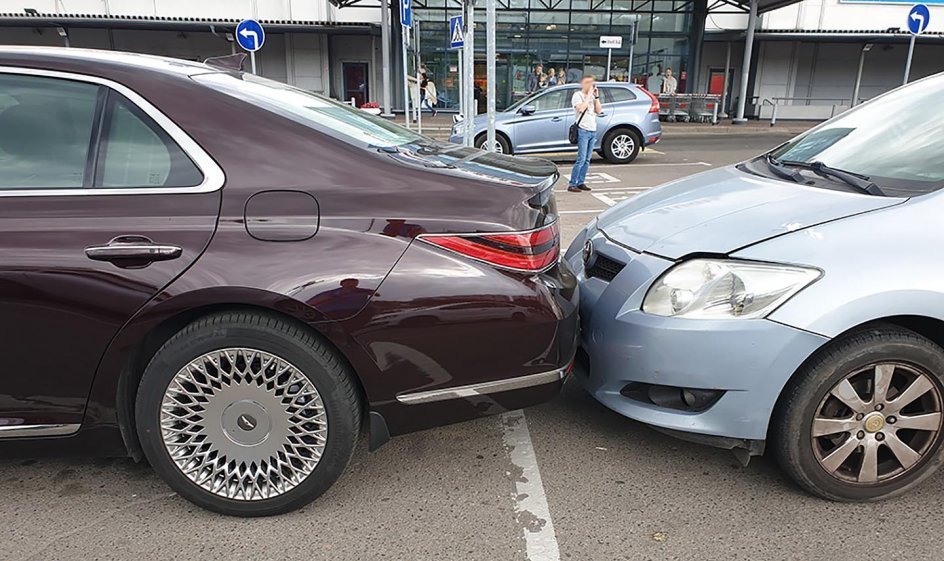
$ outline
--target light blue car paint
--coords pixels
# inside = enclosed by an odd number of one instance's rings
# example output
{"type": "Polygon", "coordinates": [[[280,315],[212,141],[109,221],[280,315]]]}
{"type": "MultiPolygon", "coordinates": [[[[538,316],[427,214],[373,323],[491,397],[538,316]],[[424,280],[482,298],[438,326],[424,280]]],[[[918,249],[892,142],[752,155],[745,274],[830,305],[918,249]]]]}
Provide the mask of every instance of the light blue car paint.
{"type": "MultiPolygon", "coordinates": [[[[575,151],[575,147],[568,142],[568,130],[577,118],[571,104],[572,95],[579,89],[577,83],[549,88],[513,105],[504,111],[496,113],[496,132],[507,140],[514,154],[527,154],[575,151]],[[523,110],[529,106],[537,109],[533,114],[523,110]]],[[[603,114],[597,119],[597,136],[594,149],[601,150],[608,134],[618,129],[629,129],[638,133],[644,147],[659,141],[663,133],[658,112],[649,112],[653,101],[638,85],[626,83],[603,82],[598,84],[603,100],[603,114]],[[607,92],[617,89],[628,92],[620,97],[634,97],[632,100],[608,102],[611,98],[607,92]]],[[[474,118],[476,146],[484,148],[488,116],[483,114],[474,118]]],[[[453,128],[450,141],[459,144],[463,142],[464,123],[460,121],[453,128]]]]}
{"type": "Polygon", "coordinates": [[[587,390],[606,406],[626,416],[659,427],[738,440],[764,441],[781,390],[806,360],[834,338],[865,323],[898,316],[916,316],[944,321],[944,263],[939,257],[944,247],[944,197],[939,140],[944,121],[940,109],[934,117],[917,104],[901,103],[909,95],[944,95],[944,74],[880,97],[791,141],[837,168],[843,161],[856,163],[877,178],[875,158],[881,158],[888,171],[886,196],[867,195],[837,181],[825,186],[826,177],[809,186],[755,172],[766,168],[762,160],[711,171],[670,183],[610,208],[580,232],[564,256],[580,280],[582,345],[589,358],[589,372],[577,375],[587,390]],[[657,278],[675,264],[704,255],[819,268],[824,274],[762,319],[698,320],[654,315],[641,311],[645,296],[657,278]],[[917,114],[909,132],[913,145],[901,141],[902,153],[888,154],[890,143],[882,143],[880,155],[870,157],[840,145],[845,137],[869,136],[855,126],[875,128],[868,112],[880,112],[890,104],[907,120],[906,107],[917,114]],[[700,412],[689,412],[632,399],[619,393],[630,381],[684,388],[727,390],[713,405],[700,412]],[[626,266],[610,281],[586,276],[584,252],[591,244],[590,260],[604,256],[626,266]],[[913,176],[927,183],[925,194],[908,185],[913,176]],[[924,153],[913,153],[916,142],[924,153]]]}

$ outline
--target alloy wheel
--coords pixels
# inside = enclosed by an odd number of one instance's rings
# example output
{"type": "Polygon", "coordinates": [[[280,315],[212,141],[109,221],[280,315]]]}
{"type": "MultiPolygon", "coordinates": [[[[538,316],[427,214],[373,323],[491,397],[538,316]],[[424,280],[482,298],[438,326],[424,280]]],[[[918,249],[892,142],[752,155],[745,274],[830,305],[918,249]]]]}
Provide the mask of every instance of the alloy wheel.
{"type": "MultiPolygon", "coordinates": [[[[497,139],[494,143],[494,152],[500,154],[505,153],[502,144],[497,139]]],[[[478,147],[482,150],[488,150],[488,140],[483,140],[478,147]]]]}
{"type": "Polygon", "coordinates": [[[611,153],[617,158],[623,160],[631,157],[635,149],[635,141],[629,134],[619,134],[612,139],[611,144],[611,153]]]}
{"type": "Polygon", "coordinates": [[[942,410],[942,393],[931,374],[916,366],[893,362],[880,362],[843,377],[820,402],[811,424],[811,439],[814,455],[821,468],[832,476],[846,483],[865,485],[881,484],[916,469],[936,446],[941,434],[942,410]]]}
{"type": "Polygon", "coordinates": [[[316,468],[324,451],[327,440],[328,423],[322,397],[312,383],[299,369],[280,357],[263,351],[245,348],[226,348],[201,355],[179,370],[169,384],[162,399],[160,421],[163,443],[171,459],[184,475],[200,487],[220,497],[242,501],[265,500],[284,494],[302,483],[316,468]]]}

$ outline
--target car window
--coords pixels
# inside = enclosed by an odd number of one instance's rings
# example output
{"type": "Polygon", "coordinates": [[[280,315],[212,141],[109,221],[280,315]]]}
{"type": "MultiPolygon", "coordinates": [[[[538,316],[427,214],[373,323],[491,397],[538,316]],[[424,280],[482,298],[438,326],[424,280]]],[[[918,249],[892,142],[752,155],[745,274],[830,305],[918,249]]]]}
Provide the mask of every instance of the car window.
{"type": "Polygon", "coordinates": [[[601,89],[602,99],[603,103],[616,103],[635,100],[636,98],[635,94],[627,88],[619,87],[603,87],[601,89]]]}
{"type": "Polygon", "coordinates": [[[423,137],[399,125],[330,99],[301,89],[246,73],[214,73],[194,75],[193,79],[210,87],[311,128],[349,142],[373,147],[392,147],[417,141],[423,137]]]}
{"type": "Polygon", "coordinates": [[[10,74],[0,74],[0,144],[0,189],[80,188],[84,186],[90,144],[99,89],[97,85],[56,78],[10,74]]]}
{"type": "Polygon", "coordinates": [[[167,134],[136,106],[119,94],[111,92],[109,96],[109,106],[106,116],[100,154],[100,170],[97,176],[96,187],[192,187],[200,184],[204,178],[199,170],[182,150],[167,134]]]}
{"type": "Polygon", "coordinates": [[[564,89],[551,91],[535,99],[533,103],[535,107],[536,112],[553,110],[557,110],[570,107],[570,97],[574,92],[571,90],[564,89]]]}
{"type": "Polygon", "coordinates": [[[820,162],[831,167],[866,176],[881,187],[890,187],[917,193],[933,191],[944,186],[944,106],[940,102],[944,86],[944,75],[938,75],[914,83],[851,110],[811,130],[771,152],[771,156],[780,161],[809,163],[820,162]]]}

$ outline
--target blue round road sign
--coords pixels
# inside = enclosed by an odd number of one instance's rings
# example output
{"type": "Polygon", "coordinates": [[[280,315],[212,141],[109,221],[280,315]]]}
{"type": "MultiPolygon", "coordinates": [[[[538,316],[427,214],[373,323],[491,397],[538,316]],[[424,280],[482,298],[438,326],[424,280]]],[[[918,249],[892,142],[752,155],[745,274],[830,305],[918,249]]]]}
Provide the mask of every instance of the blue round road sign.
{"type": "Polygon", "coordinates": [[[918,35],[924,32],[928,27],[930,19],[930,13],[928,7],[923,4],[916,4],[910,9],[908,16],[907,23],[909,31],[914,35],[918,35]]]}
{"type": "Polygon", "coordinates": [[[237,26],[234,35],[236,40],[242,49],[251,52],[255,52],[262,48],[265,40],[265,34],[261,24],[252,19],[247,19],[240,22],[237,26]]]}

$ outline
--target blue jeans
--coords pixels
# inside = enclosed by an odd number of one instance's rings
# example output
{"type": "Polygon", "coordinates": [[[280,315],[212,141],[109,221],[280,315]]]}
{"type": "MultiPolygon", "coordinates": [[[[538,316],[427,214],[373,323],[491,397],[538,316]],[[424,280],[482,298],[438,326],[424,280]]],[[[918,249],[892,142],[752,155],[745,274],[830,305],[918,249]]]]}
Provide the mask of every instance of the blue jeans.
{"type": "Polygon", "coordinates": [[[576,186],[584,184],[592,156],[596,135],[596,131],[590,131],[580,128],[578,134],[578,140],[577,144],[578,150],[577,158],[572,170],[569,186],[576,186]]]}

